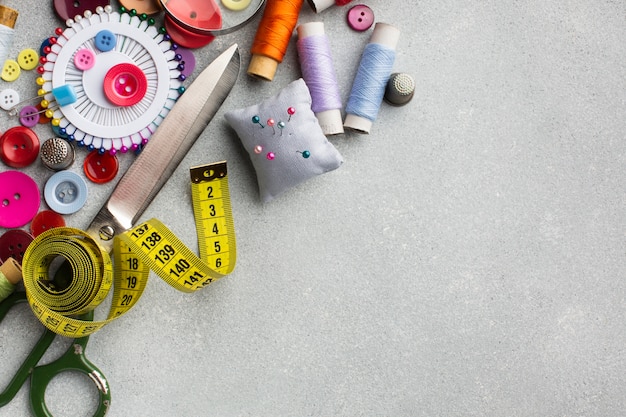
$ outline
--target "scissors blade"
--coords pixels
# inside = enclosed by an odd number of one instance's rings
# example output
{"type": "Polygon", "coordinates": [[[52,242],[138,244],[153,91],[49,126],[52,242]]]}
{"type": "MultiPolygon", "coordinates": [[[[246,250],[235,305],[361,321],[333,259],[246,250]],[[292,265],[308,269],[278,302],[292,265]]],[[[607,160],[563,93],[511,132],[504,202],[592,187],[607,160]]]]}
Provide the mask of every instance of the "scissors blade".
{"type": "Polygon", "coordinates": [[[229,94],[237,79],[240,67],[240,57],[237,44],[234,44],[220,55],[204,70],[198,76],[172,108],[151,137],[149,144],[140,154],[117,184],[110,196],[87,229],[88,233],[107,250],[111,251],[114,236],[132,227],[174,171],[193,144],[209,123],[229,94]]]}

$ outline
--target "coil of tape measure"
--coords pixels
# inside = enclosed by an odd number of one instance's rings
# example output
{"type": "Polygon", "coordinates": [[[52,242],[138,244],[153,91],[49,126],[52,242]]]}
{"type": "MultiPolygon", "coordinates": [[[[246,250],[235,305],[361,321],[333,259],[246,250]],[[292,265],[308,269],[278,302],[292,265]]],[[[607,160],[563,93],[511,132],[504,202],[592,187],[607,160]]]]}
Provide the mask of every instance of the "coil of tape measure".
{"type": "Polygon", "coordinates": [[[226,161],[190,168],[192,202],[198,238],[199,257],[195,254],[169,229],[157,219],[151,219],[138,225],[115,238],[113,258],[85,232],[74,228],[64,227],[51,229],[39,235],[27,249],[22,264],[27,299],[36,317],[50,330],[63,336],[75,338],[90,335],[130,310],[139,300],[147,284],[150,271],[154,272],[167,283],[179,291],[193,292],[232,272],[236,262],[236,243],[228,183],[226,161]],[[114,289],[108,318],[98,321],[84,321],[74,317],[94,309],[104,301],[112,287],[114,289]]]}

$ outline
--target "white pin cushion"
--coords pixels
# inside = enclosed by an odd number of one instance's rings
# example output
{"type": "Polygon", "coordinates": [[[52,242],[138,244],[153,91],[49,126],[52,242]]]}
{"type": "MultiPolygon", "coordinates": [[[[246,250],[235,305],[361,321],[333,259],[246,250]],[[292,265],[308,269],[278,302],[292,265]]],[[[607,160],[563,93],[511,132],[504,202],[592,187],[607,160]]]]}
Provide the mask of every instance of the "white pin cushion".
{"type": "Polygon", "coordinates": [[[343,163],[343,159],[335,147],[328,141],[311,109],[311,96],[303,79],[299,79],[289,84],[275,96],[271,97],[256,105],[227,112],[224,117],[236,132],[249,155],[256,172],[260,195],[262,201],[269,201],[291,188],[313,177],[336,169],[343,163]]]}

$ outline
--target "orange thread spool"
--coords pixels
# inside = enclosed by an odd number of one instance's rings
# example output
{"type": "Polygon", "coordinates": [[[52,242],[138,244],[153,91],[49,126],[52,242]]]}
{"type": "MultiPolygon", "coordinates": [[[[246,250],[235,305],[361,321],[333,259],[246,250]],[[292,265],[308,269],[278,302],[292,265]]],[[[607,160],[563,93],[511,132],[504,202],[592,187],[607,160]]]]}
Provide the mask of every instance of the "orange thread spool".
{"type": "Polygon", "coordinates": [[[247,71],[249,75],[256,76],[269,81],[273,79],[279,63],[282,62],[294,29],[297,23],[299,13],[304,0],[268,0],[251,48],[252,57],[247,71]]]}

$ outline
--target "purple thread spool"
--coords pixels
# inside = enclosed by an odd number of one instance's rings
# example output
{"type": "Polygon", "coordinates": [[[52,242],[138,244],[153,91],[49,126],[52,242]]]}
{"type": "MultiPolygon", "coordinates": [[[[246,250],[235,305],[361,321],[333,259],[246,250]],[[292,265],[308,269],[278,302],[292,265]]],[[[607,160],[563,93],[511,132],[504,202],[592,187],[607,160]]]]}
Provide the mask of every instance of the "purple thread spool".
{"type": "Polygon", "coordinates": [[[324,32],[324,26],[322,22],[312,22],[297,26],[298,38],[297,47],[303,78],[311,94],[312,102],[311,107],[317,118],[324,134],[329,135],[340,134],[344,132],[341,111],[342,105],[339,87],[337,82],[328,39],[324,32]]]}

